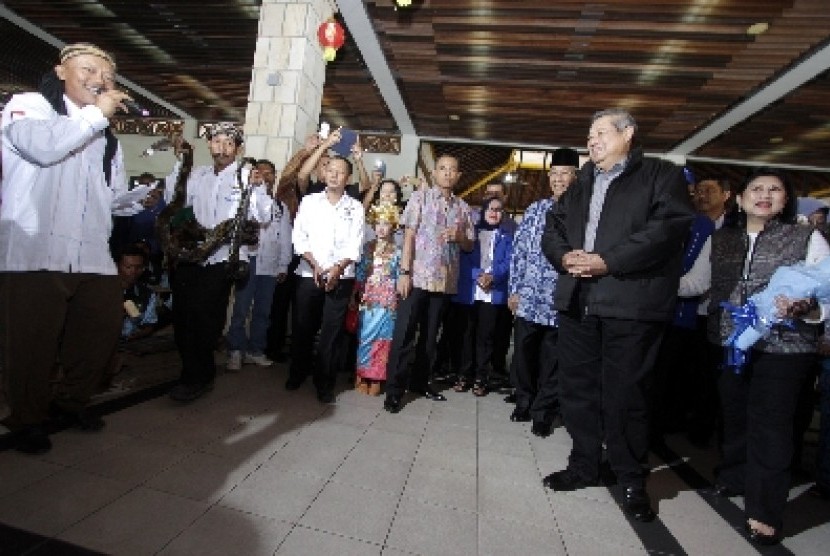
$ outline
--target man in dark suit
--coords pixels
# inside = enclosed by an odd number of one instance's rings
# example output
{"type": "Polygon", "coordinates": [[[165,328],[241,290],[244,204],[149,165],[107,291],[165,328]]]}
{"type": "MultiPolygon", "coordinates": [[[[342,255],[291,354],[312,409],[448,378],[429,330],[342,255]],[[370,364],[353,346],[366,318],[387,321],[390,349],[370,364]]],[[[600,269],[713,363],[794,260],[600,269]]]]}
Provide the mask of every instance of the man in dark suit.
{"type": "Polygon", "coordinates": [[[648,419],[647,386],[665,326],[673,317],[683,252],[683,243],[694,213],[682,171],[670,162],[644,158],[641,150],[632,146],[637,124],[627,111],[612,108],[594,114],[587,141],[591,161],[583,167],[577,181],[548,215],[542,243],[544,253],[560,274],[553,302],[560,314],[559,354],[562,415],[573,444],[567,468],[547,476],[542,483],[556,491],[569,491],[599,484],[603,440],[606,445],[608,462],[625,492],[623,508],[634,520],[651,521],[655,516],[645,489],[645,464],[648,447],[648,419]]]}

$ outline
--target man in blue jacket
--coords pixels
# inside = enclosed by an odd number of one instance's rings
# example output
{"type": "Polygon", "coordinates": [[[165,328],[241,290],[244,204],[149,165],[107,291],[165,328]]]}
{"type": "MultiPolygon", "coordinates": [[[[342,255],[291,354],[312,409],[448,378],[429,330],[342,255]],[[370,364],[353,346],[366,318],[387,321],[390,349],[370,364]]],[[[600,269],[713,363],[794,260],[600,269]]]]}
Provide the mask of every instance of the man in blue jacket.
{"type": "Polygon", "coordinates": [[[556,491],[570,491],[598,484],[603,441],[607,448],[607,459],[625,493],[623,511],[638,521],[652,521],[655,515],[645,490],[645,465],[648,448],[648,417],[647,386],[665,326],[673,318],[685,238],[694,213],[682,171],[670,162],[643,158],[641,149],[632,147],[637,124],[627,111],[609,108],[593,115],[587,145],[591,161],[582,168],[576,184],[571,186],[548,216],[541,248],[560,274],[554,296],[554,306],[559,312],[559,354],[562,416],[573,443],[567,468],[548,475],[542,482],[556,491]]]}

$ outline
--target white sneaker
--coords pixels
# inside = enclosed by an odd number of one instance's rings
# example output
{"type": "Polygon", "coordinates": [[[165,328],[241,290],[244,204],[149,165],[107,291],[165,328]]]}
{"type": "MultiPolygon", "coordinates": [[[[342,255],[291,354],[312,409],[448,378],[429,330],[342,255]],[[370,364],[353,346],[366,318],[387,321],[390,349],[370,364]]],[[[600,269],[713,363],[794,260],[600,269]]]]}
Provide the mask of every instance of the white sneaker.
{"type": "Polygon", "coordinates": [[[269,367],[273,365],[273,361],[263,354],[256,355],[254,354],[246,353],[244,360],[246,364],[255,364],[259,366],[265,367],[269,367]]]}
{"type": "Polygon", "coordinates": [[[241,351],[229,351],[226,363],[226,369],[229,371],[236,372],[241,370],[242,364],[242,355],[241,351]]]}

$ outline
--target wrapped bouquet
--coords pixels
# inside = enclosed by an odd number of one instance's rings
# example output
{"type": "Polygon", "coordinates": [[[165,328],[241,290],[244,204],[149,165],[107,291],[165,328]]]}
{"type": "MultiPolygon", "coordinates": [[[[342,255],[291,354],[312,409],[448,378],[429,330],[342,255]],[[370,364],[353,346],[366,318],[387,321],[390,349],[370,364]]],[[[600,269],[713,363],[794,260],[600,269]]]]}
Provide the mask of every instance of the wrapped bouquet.
{"type": "Polygon", "coordinates": [[[779,267],[773,274],[766,288],[750,297],[744,305],[736,306],[729,303],[722,304],[732,319],[735,328],[726,342],[726,365],[740,372],[745,364],[747,351],[759,340],[767,335],[774,326],[794,327],[794,320],[781,311],[782,302],[809,299],[822,304],[830,303],[830,256],[817,264],[809,265],[802,263],[779,267]]]}

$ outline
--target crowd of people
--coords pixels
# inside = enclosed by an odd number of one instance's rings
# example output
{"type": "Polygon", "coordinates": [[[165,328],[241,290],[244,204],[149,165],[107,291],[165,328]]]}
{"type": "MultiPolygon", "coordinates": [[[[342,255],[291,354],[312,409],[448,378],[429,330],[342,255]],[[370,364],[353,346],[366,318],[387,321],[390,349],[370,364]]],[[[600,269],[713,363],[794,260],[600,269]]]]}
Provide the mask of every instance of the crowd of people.
{"type": "Polygon", "coordinates": [[[298,390],[309,376],[321,404],[335,401],[337,377],[346,372],[359,392],[384,396],[382,407],[391,414],[404,410],[408,392],[440,403],[443,386],[480,397],[509,386],[510,419],[542,438],[563,424],[573,443],[566,467],[546,475],[542,484],[559,492],[618,482],[624,492],[623,511],[643,523],[656,518],[646,488],[648,451],[671,432],[684,432],[699,446],[716,439],[722,451],[714,495],[745,497],[748,537],[761,545],[779,542],[793,461],[798,453],[800,415],[820,371],[823,396],[819,475],[813,492],[830,498],[828,439],[830,383],[822,325],[830,308],[812,298],[779,300],[783,325],[754,345],[740,365],[723,359],[735,327],[728,303],[738,307],[767,286],[776,268],[801,263],[815,266],[830,254],[825,234],[827,207],[816,205],[797,223],[797,194],[784,171],[759,167],[734,188],[719,178],[694,182],[674,163],[645,157],[637,144],[637,123],[628,111],[612,108],[595,113],[589,125],[585,165],[573,148],[555,149],[548,170],[549,195],[529,206],[518,223],[507,213],[505,185],[490,184],[480,207],[472,207],[454,192],[463,171],[455,155],[439,154],[429,179],[419,179],[405,203],[400,182],[386,177],[382,165],[367,172],[358,142],[349,157],[331,154],[342,134],[312,135],[279,172],[271,161],[243,159],[243,131],[233,124],[216,124],[206,134],[212,164],[193,168],[186,160],[193,149],[179,137],[173,142],[178,160],[163,186],[117,216],[142,215],[111,235],[113,203],[128,190],[121,150],[108,121],[129,97],[114,87],[115,60],[93,44],[68,45],[38,92],[15,95],[2,113],[4,175],[0,211],[0,332],[4,386],[12,414],[5,420],[22,452],[43,453],[51,448],[47,424],[56,420],[86,430],[101,430],[105,421],[87,406],[118,341],[143,337],[158,328],[160,305],[154,290],[137,279],[150,265],[150,282],[171,284],[174,337],[181,360],[181,378],[169,396],[180,403],[192,402],[215,388],[216,356],[234,292],[225,342],[227,372],[290,359],[285,389],[298,390]],[[159,227],[176,236],[176,249],[161,244],[159,227]],[[63,369],[59,383],[49,383],[56,361],[63,369]],[[118,234],[127,238],[113,255],[109,249],[118,234]],[[290,354],[284,353],[290,315],[290,354]]]}

